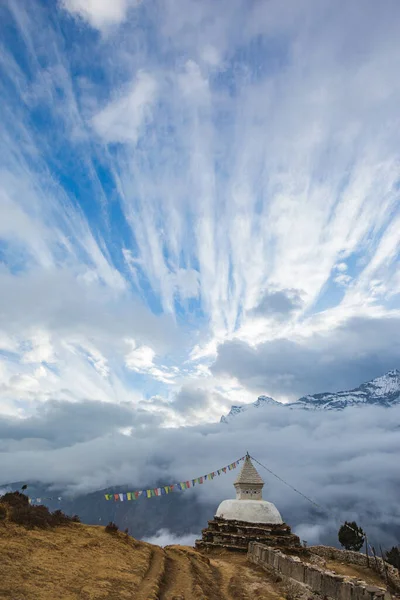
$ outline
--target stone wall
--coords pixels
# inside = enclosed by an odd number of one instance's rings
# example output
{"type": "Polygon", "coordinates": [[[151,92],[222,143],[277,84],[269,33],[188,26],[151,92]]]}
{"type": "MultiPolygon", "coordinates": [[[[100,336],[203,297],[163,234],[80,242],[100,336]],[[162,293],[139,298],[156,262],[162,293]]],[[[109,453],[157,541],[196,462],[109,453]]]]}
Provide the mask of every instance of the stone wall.
{"type": "MultiPolygon", "coordinates": [[[[324,546],[312,546],[308,548],[312,553],[327,559],[340,560],[340,561],[348,564],[352,564],[364,567],[368,567],[368,560],[365,554],[347,550],[342,550],[332,547],[324,546]]],[[[389,585],[398,593],[400,593],[400,576],[399,571],[389,564],[385,562],[379,557],[369,556],[369,565],[374,571],[379,573],[383,578],[387,577],[389,585]]]]}
{"type": "Polygon", "coordinates": [[[324,597],[336,600],[382,600],[387,597],[384,589],[348,580],[344,577],[322,569],[314,565],[305,563],[298,557],[286,555],[279,550],[261,544],[257,542],[250,542],[248,553],[248,559],[269,571],[273,570],[281,576],[283,580],[295,581],[309,588],[315,593],[324,597]]]}

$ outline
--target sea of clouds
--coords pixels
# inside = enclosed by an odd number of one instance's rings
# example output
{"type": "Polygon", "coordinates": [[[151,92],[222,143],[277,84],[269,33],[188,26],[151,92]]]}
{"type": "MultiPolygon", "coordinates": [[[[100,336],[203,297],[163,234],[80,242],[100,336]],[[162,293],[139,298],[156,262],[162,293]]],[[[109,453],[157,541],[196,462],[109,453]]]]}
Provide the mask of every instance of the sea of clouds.
{"type": "MultiPolygon", "coordinates": [[[[339,524],[345,520],[356,520],[367,530],[371,540],[388,546],[398,543],[400,538],[400,509],[398,503],[400,484],[398,461],[400,450],[400,406],[387,409],[376,407],[349,408],[341,412],[313,412],[274,407],[250,411],[238,416],[228,425],[216,423],[192,427],[165,428],[138,422],[137,414],[130,408],[89,401],[84,404],[46,403],[46,409],[24,420],[4,416],[0,418],[0,486],[14,481],[37,481],[55,486],[74,496],[102,489],[108,486],[128,485],[130,489],[141,489],[144,484],[187,480],[217,469],[244,455],[246,451],[284,480],[314,501],[320,508],[316,507],[261,467],[259,472],[265,480],[264,498],[276,503],[284,519],[308,543],[334,542],[339,524]],[[120,432],[122,422],[131,429],[129,436],[120,432]]],[[[216,508],[219,502],[234,495],[233,482],[235,473],[229,473],[184,493],[190,501],[190,493],[200,502],[216,508]]],[[[173,543],[174,532],[156,534],[162,543],[173,543]]],[[[198,523],[198,532],[206,524],[198,523]]]]}

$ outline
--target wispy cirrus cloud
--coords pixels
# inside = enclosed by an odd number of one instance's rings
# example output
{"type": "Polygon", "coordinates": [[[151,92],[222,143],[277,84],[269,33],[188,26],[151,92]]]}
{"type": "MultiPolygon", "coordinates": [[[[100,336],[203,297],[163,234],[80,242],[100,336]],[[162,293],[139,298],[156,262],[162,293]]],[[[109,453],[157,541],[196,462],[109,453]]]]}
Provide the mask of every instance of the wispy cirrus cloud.
{"type": "MultiPolygon", "coordinates": [[[[307,348],[307,356],[314,357],[324,332],[331,331],[331,340],[341,340],[344,329],[368,353],[361,367],[354,355],[335,356],[335,382],[344,388],[352,368],[354,377],[367,378],[369,371],[399,360],[393,344],[382,336],[387,322],[396,323],[399,306],[399,84],[395,74],[400,54],[396,24],[400,8],[390,0],[385,0],[385,11],[374,4],[296,1],[283,6],[274,0],[265,5],[235,0],[166,3],[119,0],[113,3],[66,0],[52,6],[36,2],[6,3],[0,8],[5,33],[0,51],[2,78],[0,221],[1,284],[7,290],[0,300],[4,400],[9,412],[25,410],[17,403],[49,397],[122,401],[132,393],[139,402],[163,396],[163,410],[154,399],[154,410],[163,413],[167,422],[216,417],[232,398],[248,398],[267,383],[261,374],[270,347],[307,348]],[[375,336],[354,327],[355,316],[377,324],[375,336]],[[243,372],[250,355],[257,385],[243,372]],[[375,359],[384,350],[385,361],[375,359]]],[[[326,368],[316,360],[315,369],[288,389],[274,386],[275,393],[299,395],[328,383],[326,368]]]]}
{"type": "Polygon", "coordinates": [[[141,0],[117,0],[111,3],[106,0],[62,0],[61,4],[66,10],[79,17],[88,21],[94,27],[100,29],[105,29],[119,24],[125,20],[130,6],[137,4],[141,0]]]}
{"type": "Polygon", "coordinates": [[[157,83],[151,76],[143,72],[139,72],[132,88],[121,97],[113,100],[93,117],[92,125],[96,131],[103,139],[107,143],[119,142],[124,143],[136,143],[139,137],[141,128],[146,124],[146,120],[149,111],[145,110],[154,103],[157,87],[157,83]]]}

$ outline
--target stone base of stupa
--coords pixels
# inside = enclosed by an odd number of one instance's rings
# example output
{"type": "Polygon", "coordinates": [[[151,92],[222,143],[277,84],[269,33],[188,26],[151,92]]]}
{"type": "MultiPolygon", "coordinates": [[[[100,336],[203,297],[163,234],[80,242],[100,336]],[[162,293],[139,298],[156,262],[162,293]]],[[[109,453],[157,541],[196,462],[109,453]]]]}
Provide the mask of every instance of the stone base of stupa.
{"type": "Polygon", "coordinates": [[[248,548],[248,544],[252,541],[256,541],[266,545],[285,549],[301,547],[300,539],[295,535],[291,533],[291,529],[286,523],[278,524],[252,523],[241,521],[227,520],[220,517],[214,517],[214,519],[208,522],[208,527],[202,530],[202,539],[195,542],[195,547],[200,550],[224,549],[226,550],[247,552],[248,548]]]}

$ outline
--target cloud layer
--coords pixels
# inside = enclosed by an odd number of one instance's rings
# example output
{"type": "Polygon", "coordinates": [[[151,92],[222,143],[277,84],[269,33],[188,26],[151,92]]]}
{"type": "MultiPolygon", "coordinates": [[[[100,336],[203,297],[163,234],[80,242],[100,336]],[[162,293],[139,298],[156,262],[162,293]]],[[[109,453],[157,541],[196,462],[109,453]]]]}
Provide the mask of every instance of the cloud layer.
{"type": "Polygon", "coordinates": [[[332,330],[322,331],[311,336],[294,340],[286,338],[278,338],[252,347],[246,342],[237,340],[226,342],[219,346],[217,358],[212,368],[213,372],[234,376],[246,387],[265,391],[280,400],[288,399],[295,400],[313,390],[324,391],[336,391],[355,388],[362,382],[367,381],[386,372],[400,363],[400,347],[398,333],[400,329],[400,318],[387,316],[379,318],[353,317],[332,330]]]}
{"type": "MultiPolygon", "coordinates": [[[[260,467],[260,473],[266,481],[264,497],[276,503],[285,520],[309,542],[327,541],[334,542],[338,525],[345,519],[356,519],[368,532],[375,543],[394,544],[400,531],[400,514],[397,501],[399,490],[397,456],[400,450],[399,420],[400,408],[365,407],[330,413],[291,411],[270,407],[242,414],[229,425],[204,425],[190,428],[159,429],[156,424],[129,410],[88,403],[71,410],[67,406],[54,405],[21,426],[9,421],[2,424],[0,485],[13,481],[40,481],[74,495],[122,485],[132,490],[186,480],[217,469],[243,455],[246,450],[286,481],[314,500],[322,507],[320,511],[260,467]],[[124,435],[115,430],[122,425],[132,427],[131,435],[124,435]]],[[[208,505],[211,515],[222,499],[234,497],[233,474],[229,473],[184,493],[186,499],[195,498],[198,503],[208,505]]],[[[191,531],[198,532],[205,524],[191,520],[191,531]]],[[[151,502],[163,502],[161,498],[148,501],[149,519],[151,514],[151,502]]]]}

